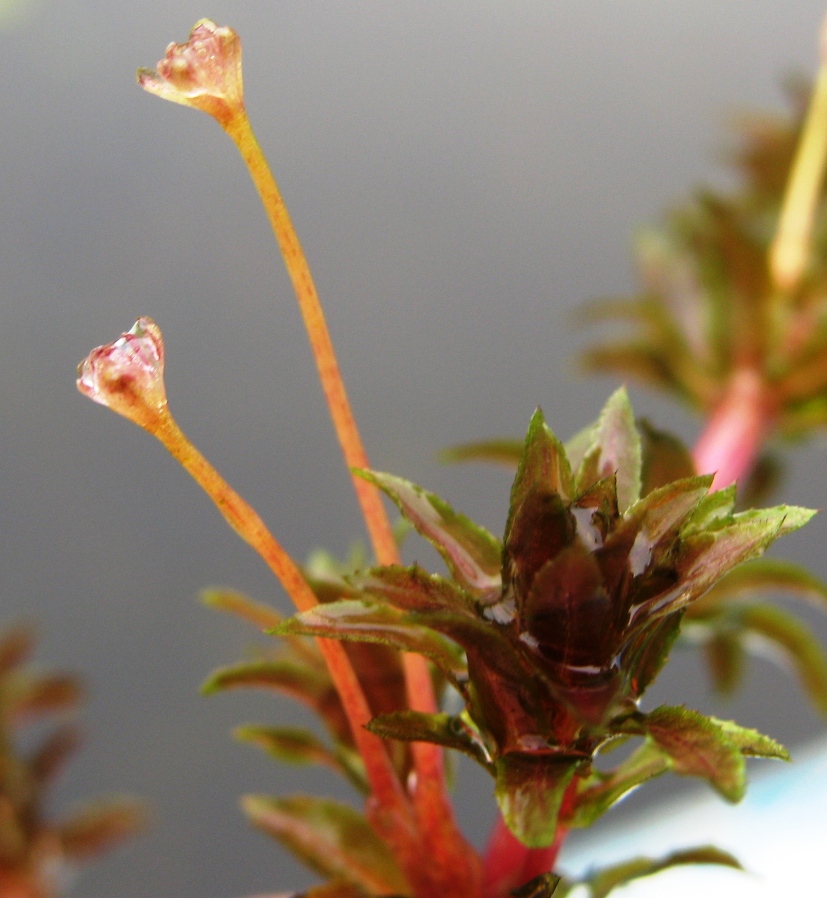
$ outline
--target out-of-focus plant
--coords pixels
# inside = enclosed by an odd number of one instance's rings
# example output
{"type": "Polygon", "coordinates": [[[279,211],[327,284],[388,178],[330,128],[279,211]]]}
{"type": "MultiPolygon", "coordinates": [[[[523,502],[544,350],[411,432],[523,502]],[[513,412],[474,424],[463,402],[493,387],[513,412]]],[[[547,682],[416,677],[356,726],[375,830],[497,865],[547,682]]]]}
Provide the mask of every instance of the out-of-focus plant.
{"type": "Polygon", "coordinates": [[[76,676],[36,670],[26,664],[35,645],[32,629],[19,625],[0,632],[0,897],[5,898],[52,898],[63,893],[79,867],[140,831],[144,824],[144,811],[134,800],[123,798],[94,801],[59,819],[53,819],[48,809],[49,790],[79,743],[79,733],[73,719],[83,698],[82,686],[76,676]]]}
{"type": "MultiPolygon", "coordinates": [[[[770,432],[801,432],[827,419],[824,402],[822,275],[815,253],[823,164],[827,154],[827,75],[820,76],[789,180],[778,172],[795,141],[788,136],[741,154],[755,184],[740,200],[706,195],[661,242],[645,243],[652,287],[644,298],[600,307],[601,314],[623,314],[647,326],[648,343],[595,350],[592,364],[650,373],[692,399],[710,419],[694,454],[634,416],[624,389],[613,393],[597,421],[564,445],[536,411],[524,440],[463,447],[453,455],[511,460],[517,467],[501,540],[454,510],[441,498],[399,477],[371,470],[353,418],[307,261],[244,108],[240,40],[233,30],[202,19],[184,44],[170,44],[156,71],[140,70],[139,83],[152,94],[211,114],[236,144],[256,185],[294,285],[336,432],[363,514],[375,558],[340,565],[321,555],[303,568],[292,560],[259,517],[186,438],[170,413],[163,381],[164,345],[158,325],[145,317],[113,343],[96,349],[79,368],[80,391],[155,435],[211,497],[230,525],[263,557],[298,609],[291,619],[234,592],[212,591],[206,600],[278,638],[273,653],[220,670],[207,681],[207,691],[247,686],[269,688],[300,700],[320,716],[327,738],[294,728],[247,725],[237,735],[284,761],[322,764],[341,773],[364,798],[361,810],[317,796],[247,796],[242,803],[250,818],[320,874],[325,883],[305,894],[314,898],[548,898],[576,887],[554,871],[559,846],[570,828],[588,826],[632,789],[665,772],[704,778],[727,800],[737,801],[745,790],[745,756],[787,758],[784,747],[751,729],[676,705],[643,710],[640,703],[684,625],[705,643],[719,686],[730,689],[737,681],[744,645],[757,635],[770,640],[793,660],[814,703],[827,711],[827,667],[822,650],[798,621],[750,597],[759,588],[782,585],[824,604],[827,589],[804,571],[757,557],[779,536],[804,525],[813,512],[792,506],[736,511],[734,481],[744,479],[770,432]],[[482,856],[465,840],[447,794],[443,749],[465,752],[489,772],[502,818],[482,856]],[[443,557],[447,575],[402,565],[382,493],[443,557]],[[621,743],[631,749],[612,768],[603,757],[621,743]],[[785,183],[783,202],[771,197],[785,183]]],[[[705,845],[658,860],[643,858],[596,872],[584,883],[594,896],[665,867],[694,862],[738,865],[732,857],[705,845]]]]}

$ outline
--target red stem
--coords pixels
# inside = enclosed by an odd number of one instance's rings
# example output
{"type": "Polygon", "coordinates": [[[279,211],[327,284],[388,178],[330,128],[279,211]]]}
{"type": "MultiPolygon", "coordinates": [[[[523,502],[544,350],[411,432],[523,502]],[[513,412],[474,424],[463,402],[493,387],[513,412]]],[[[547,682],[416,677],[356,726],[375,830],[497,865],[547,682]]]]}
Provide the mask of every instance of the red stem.
{"type": "Polygon", "coordinates": [[[746,368],[735,373],[706,426],[693,451],[693,457],[697,471],[701,473],[714,473],[713,489],[720,489],[745,478],[752,470],[764,440],[770,430],[772,415],[760,373],[752,369],[746,368]]]}

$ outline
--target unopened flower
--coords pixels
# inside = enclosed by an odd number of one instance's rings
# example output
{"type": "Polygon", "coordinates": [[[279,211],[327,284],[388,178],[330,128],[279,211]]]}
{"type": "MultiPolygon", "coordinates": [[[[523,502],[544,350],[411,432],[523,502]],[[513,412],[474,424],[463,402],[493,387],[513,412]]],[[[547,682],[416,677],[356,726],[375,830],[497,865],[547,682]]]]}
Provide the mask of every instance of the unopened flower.
{"type": "Polygon", "coordinates": [[[94,349],[78,368],[77,387],[84,395],[122,415],[145,429],[152,430],[167,414],[167,402],[163,378],[164,368],[164,346],[161,331],[150,317],[140,317],[130,330],[114,342],[94,349]]]}
{"type": "Polygon", "coordinates": [[[170,43],[163,59],[158,62],[156,70],[138,69],[138,82],[144,89],[162,98],[209,113],[224,126],[243,110],[243,93],[240,38],[232,28],[217,25],[209,19],[201,19],[193,28],[187,42],[182,44],[170,43]]]}

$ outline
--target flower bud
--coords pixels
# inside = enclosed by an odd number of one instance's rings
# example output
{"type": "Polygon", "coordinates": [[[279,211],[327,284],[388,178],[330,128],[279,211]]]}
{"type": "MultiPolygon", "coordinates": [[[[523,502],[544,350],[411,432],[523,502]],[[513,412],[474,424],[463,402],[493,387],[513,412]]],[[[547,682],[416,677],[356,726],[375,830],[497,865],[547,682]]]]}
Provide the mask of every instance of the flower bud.
{"type": "Polygon", "coordinates": [[[152,432],[167,414],[167,401],[163,379],[164,367],[164,346],[161,331],[150,317],[140,317],[130,330],[114,342],[94,349],[78,368],[77,387],[83,394],[152,432]]]}
{"type": "Polygon", "coordinates": [[[157,63],[157,70],[138,69],[138,82],[144,89],[162,98],[209,113],[224,126],[243,111],[243,91],[241,61],[241,43],[238,34],[231,28],[217,25],[208,19],[202,19],[194,26],[186,43],[181,44],[169,43],[164,58],[157,63]]]}

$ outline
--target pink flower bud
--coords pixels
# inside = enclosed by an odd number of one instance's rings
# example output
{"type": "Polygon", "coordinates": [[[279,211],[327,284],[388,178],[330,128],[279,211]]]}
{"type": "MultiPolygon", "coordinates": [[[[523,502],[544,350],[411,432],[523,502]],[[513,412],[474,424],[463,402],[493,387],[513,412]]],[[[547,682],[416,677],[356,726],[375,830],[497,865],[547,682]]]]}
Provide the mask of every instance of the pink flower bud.
{"type": "Polygon", "coordinates": [[[83,394],[145,428],[152,431],[167,414],[167,401],[163,379],[164,367],[164,346],[161,331],[150,317],[140,317],[130,331],[114,342],[94,349],[78,368],[77,387],[83,394]]]}
{"type": "Polygon", "coordinates": [[[157,71],[138,69],[138,82],[144,89],[162,98],[207,112],[224,125],[243,110],[243,91],[241,61],[241,43],[238,34],[231,28],[217,25],[208,19],[202,19],[194,26],[186,43],[182,44],[169,43],[164,58],[157,63],[157,71]]]}

